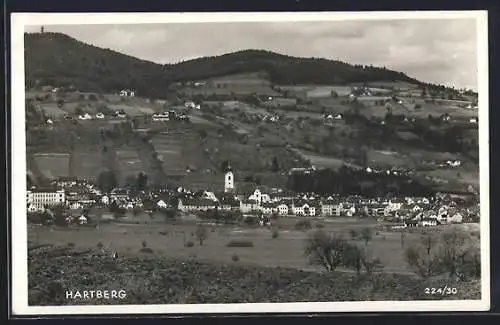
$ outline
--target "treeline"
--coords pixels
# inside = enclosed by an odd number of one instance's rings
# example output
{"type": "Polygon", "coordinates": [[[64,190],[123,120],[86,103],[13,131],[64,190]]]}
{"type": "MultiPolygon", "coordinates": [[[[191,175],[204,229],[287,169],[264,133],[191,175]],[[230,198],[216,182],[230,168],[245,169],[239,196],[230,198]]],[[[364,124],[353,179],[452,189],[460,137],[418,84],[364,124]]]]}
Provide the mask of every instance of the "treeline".
{"type": "Polygon", "coordinates": [[[288,179],[288,188],[293,191],[298,192],[313,192],[327,195],[338,194],[342,196],[353,195],[360,195],[368,197],[382,197],[387,195],[400,196],[410,196],[425,197],[434,195],[435,193],[433,189],[414,180],[406,176],[369,173],[362,170],[355,170],[347,167],[343,167],[336,171],[329,169],[324,169],[315,171],[308,174],[302,173],[292,173],[288,179]]]}
{"type": "Polygon", "coordinates": [[[260,50],[247,50],[214,57],[208,57],[187,61],[172,65],[163,65],[142,60],[107,49],[99,48],[79,41],[64,34],[57,33],[25,34],[26,81],[28,89],[39,84],[70,87],[71,86],[83,91],[106,92],[117,92],[124,88],[134,89],[137,95],[145,97],[165,98],[168,88],[173,82],[198,80],[231,74],[261,71],[266,73],[274,84],[297,84],[306,83],[323,84],[380,81],[404,81],[421,84],[416,80],[402,73],[370,66],[355,66],[342,62],[316,58],[297,58],[260,50]]]}

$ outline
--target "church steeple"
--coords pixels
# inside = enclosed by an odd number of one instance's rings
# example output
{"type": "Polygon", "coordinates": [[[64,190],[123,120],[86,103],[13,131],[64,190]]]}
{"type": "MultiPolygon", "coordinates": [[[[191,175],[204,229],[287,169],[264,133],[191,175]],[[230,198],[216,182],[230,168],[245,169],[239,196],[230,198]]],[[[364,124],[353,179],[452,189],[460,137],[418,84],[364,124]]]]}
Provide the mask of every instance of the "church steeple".
{"type": "Polygon", "coordinates": [[[230,163],[230,162],[227,163],[224,181],[224,190],[226,193],[230,193],[234,191],[234,177],[230,163]]]}

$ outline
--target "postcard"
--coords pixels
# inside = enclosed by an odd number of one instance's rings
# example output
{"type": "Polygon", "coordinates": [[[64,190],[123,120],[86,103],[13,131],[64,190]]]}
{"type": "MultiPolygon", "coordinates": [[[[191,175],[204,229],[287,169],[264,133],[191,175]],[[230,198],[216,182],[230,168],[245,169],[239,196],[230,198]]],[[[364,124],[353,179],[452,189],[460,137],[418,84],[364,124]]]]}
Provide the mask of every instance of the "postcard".
{"type": "Polygon", "coordinates": [[[11,15],[12,107],[11,203],[12,311],[14,315],[157,314],[208,314],[440,311],[481,311],[490,309],[488,89],[488,35],[486,11],[432,11],[423,12],[165,13],[15,13],[11,15]]]}

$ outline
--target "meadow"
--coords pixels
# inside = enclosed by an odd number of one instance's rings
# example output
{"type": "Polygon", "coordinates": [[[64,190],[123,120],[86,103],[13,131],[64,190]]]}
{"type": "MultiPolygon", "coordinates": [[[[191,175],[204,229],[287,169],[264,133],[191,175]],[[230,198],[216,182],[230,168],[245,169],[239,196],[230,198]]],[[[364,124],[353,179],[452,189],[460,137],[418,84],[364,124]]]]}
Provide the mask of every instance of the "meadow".
{"type": "MultiPolygon", "coordinates": [[[[99,229],[84,227],[77,229],[64,229],[34,228],[28,230],[28,241],[40,244],[64,245],[71,243],[82,249],[94,249],[99,243],[116,251],[121,255],[138,255],[144,241],[154,252],[155,256],[183,258],[194,257],[201,261],[220,262],[226,263],[232,261],[234,254],[240,258],[238,263],[269,267],[288,267],[302,270],[319,271],[319,267],[310,265],[304,255],[304,247],[308,232],[294,229],[295,223],[303,218],[290,217],[278,219],[273,226],[278,229],[279,237],[273,238],[271,229],[263,227],[221,226],[209,226],[208,237],[201,246],[195,235],[196,224],[191,221],[181,221],[174,224],[168,224],[159,219],[140,218],[140,224],[131,222],[102,224],[99,229]],[[253,247],[226,247],[231,240],[245,240],[253,242],[253,247]],[[184,243],[191,242],[195,244],[191,247],[186,247],[184,243]]],[[[407,274],[411,273],[404,260],[400,232],[374,232],[373,238],[368,244],[368,249],[373,252],[373,256],[379,257],[384,265],[384,271],[407,274]]],[[[318,219],[313,224],[320,224],[325,231],[342,232],[349,238],[348,232],[352,229],[359,231],[366,227],[373,228],[377,225],[374,221],[340,218],[318,219]]],[[[407,233],[404,239],[404,248],[419,240],[421,233],[407,233]]]]}

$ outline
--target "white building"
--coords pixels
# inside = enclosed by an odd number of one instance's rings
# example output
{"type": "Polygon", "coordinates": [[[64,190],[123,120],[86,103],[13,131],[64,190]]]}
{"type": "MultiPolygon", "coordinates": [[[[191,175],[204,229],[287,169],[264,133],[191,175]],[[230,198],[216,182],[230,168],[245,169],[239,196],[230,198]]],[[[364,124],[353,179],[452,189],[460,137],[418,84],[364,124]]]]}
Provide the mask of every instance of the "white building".
{"type": "Polygon", "coordinates": [[[278,214],[284,216],[289,214],[289,209],[287,204],[282,203],[277,206],[278,214]]]}
{"type": "Polygon", "coordinates": [[[230,193],[234,191],[234,175],[232,172],[231,167],[232,166],[228,165],[227,170],[225,174],[224,190],[226,193],[230,193]]]}
{"type": "Polygon", "coordinates": [[[325,216],[340,216],[343,208],[342,202],[338,202],[338,203],[334,200],[326,200],[322,202],[321,203],[321,214],[325,216]]]}
{"type": "Polygon", "coordinates": [[[309,204],[305,203],[304,204],[298,205],[294,205],[293,207],[293,211],[294,215],[310,216],[314,216],[316,215],[316,211],[314,206],[310,206],[309,204]]]}
{"type": "Polygon", "coordinates": [[[50,206],[61,205],[65,204],[66,200],[65,191],[61,189],[47,188],[38,188],[31,191],[27,191],[26,197],[28,206],[31,207],[31,210],[39,211],[43,211],[45,208],[45,206],[50,206]]]}

